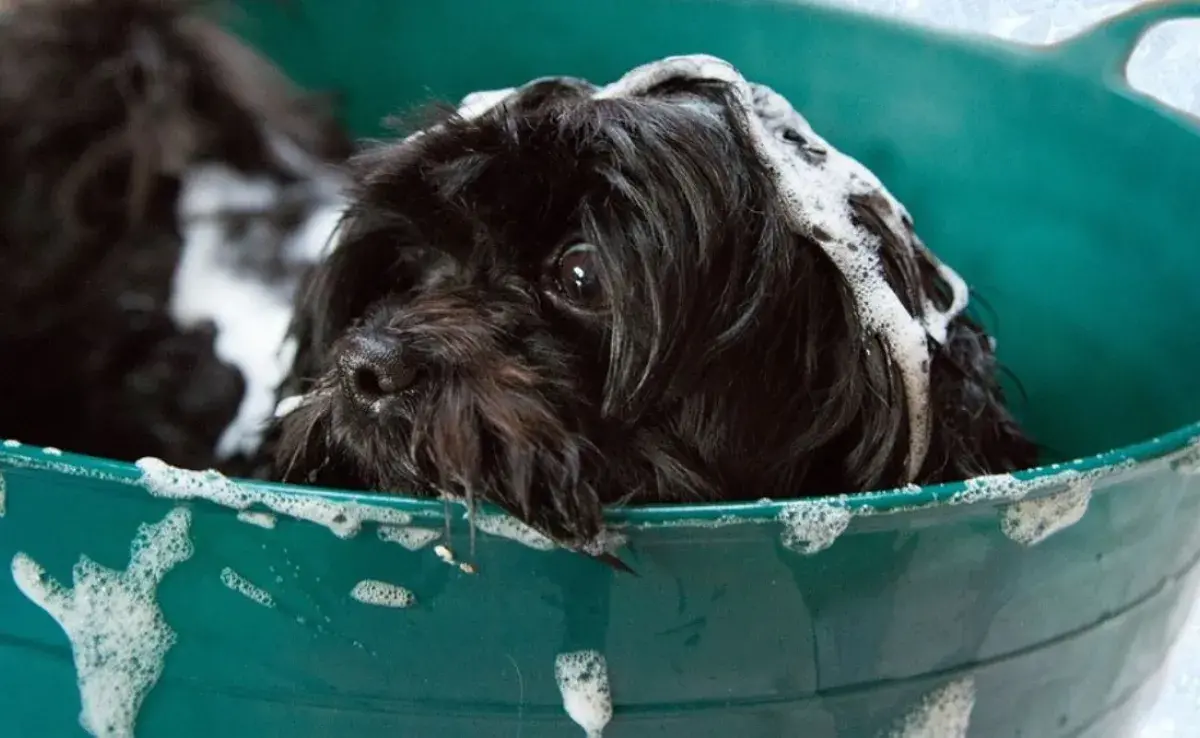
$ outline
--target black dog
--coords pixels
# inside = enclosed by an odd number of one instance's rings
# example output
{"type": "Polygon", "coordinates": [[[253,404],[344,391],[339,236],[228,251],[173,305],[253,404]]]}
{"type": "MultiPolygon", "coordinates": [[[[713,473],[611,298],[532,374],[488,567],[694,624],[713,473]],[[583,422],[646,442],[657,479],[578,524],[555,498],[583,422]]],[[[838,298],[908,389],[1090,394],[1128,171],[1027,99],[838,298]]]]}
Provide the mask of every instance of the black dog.
{"type": "Polygon", "coordinates": [[[0,356],[0,382],[5,394],[0,413],[0,435],[128,460],[151,454],[188,467],[212,465],[219,441],[225,457],[255,451],[254,413],[269,420],[277,378],[251,376],[264,358],[247,356],[248,340],[229,335],[230,326],[244,332],[278,302],[270,318],[282,327],[263,324],[261,353],[278,352],[301,262],[312,263],[312,247],[295,244],[297,228],[310,226],[309,215],[336,199],[319,162],[345,160],[351,144],[310,101],[298,98],[275,70],[215,25],[191,12],[191,3],[168,0],[19,0],[0,20],[0,356]],[[240,321],[222,320],[241,307],[240,321]]]}
{"type": "Polygon", "coordinates": [[[514,91],[476,95],[454,116],[405,140],[364,154],[356,162],[357,191],[335,248],[310,281],[297,310],[298,359],[283,394],[295,394],[273,435],[278,475],[290,480],[467,498],[495,503],[567,546],[585,549],[602,528],[602,506],[617,503],[692,502],[820,495],[956,479],[1030,465],[1037,453],[1004,407],[990,338],[961,312],[967,297],[962,282],[923,248],[908,216],[866,170],[822,141],[782,98],[710,57],[682,57],[647,66],[604,89],[574,79],[544,79],[514,91]]]}

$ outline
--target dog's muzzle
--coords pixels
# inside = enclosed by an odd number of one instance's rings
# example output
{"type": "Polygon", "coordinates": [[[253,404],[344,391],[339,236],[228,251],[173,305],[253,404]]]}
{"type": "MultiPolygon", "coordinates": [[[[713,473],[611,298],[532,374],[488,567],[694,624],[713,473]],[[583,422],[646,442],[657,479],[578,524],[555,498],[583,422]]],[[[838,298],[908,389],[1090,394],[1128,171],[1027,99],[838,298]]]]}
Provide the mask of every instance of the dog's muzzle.
{"type": "Polygon", "coordinates": [[[415,355],[406,351],[403,339],[392,332],[380,331],[369,331],[356,334],[348,338],[339,351],[336,362],[340,384],[345,397],[356,407],[365,413],[379,414],[405,391],[415,384],[420,374],[415,355]]]}

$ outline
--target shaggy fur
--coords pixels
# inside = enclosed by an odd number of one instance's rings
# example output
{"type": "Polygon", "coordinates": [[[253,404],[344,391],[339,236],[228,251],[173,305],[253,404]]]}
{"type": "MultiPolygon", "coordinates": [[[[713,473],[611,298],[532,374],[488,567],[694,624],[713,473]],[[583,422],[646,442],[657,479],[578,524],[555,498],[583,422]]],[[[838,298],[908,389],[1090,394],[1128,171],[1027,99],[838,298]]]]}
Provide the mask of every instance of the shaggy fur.
{"type": "Polygon", "coordinates": [[[165,0],[20,0],[0,21],[0,353],[0,383],[6,395],[0,410],[0,435],[126,460],[152,454],[189,467],[212,464],[214,443],[237,408],[244,386],[240,374],[214,357],[212,328],[178,329],[167,314],[171,280],[182,249],[175,208],[182,172],[196,161],[221,161],[241,170],[288,178],[268,153],[261,129],[270,126],[319,158],[340,159],[349,154],[349,144],[309,102],[298,100],[275,71],[215,25],[194,15],[188,3],[165,0]]]}
{"type": "MultiPolygon", "coordinates": [[[[583,547],[600,533],[605,504],[725,501],[852,492],[903,484],[908,425],[901,379],[879,339],[864,335],[846,282],[817,245],[791,232],[744,133],[726,116],[728,89],[717,83],[690,84],[646,98],[591,99],[585,83],[553,79],[526,88],[515,98],[474,120],[451,119],[417,137],[364,154],[357,161],[357,193],[336,250],[313,276],[298,309],[295,333],[301,346],[284,395],[305,394],[274,431],[277,476],[332,486],[459,496],[496,503],[567,546],[583,547]]],[[[928,483],[1014,469],[1034,462],[1035,450],[1004,407],[991,342],[976,323],[962,316],[952,322],[944,347],[931,340],[933,441],[916,482],[928,483]]],[[[859,224],[879,235],[888,278],[909,310],[918,314],[926,296],[942,307],[949,298],[931,262],[880,226],[879,203],[864,197],[852,203],[859,224]]]]}

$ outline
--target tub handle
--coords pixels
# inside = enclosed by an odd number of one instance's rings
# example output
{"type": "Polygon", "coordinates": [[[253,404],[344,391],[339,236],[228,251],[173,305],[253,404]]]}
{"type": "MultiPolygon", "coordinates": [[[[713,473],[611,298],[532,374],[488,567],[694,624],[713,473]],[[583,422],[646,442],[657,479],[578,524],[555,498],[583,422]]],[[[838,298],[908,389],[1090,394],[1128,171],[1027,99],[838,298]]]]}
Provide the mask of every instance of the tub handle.
{"type": "Polygon", "coordinates": [[[1158,24],[1174,20],[1200,16],[1200,0],[1149,0],[1111,17],[1074,36],[1048,48],[1047,52],[1057,57],[1061,65],[1089,76],[1094,76],[1098,70],[1107,83],[1123,87],[1127,86],[1126,69],[1130,57],[1145,33],[1158,24]]]}

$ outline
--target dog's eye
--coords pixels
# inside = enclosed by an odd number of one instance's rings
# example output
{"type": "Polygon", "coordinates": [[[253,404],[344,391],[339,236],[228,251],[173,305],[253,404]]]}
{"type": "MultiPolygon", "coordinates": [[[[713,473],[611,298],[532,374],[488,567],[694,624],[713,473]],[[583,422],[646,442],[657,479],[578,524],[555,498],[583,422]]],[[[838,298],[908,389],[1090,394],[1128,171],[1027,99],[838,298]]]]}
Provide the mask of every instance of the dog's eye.
{"type": "Polygon", "coordinates": [[[601,268],[596,247],[589,243],[577,243],[564,248],[554,263],[556,288],[562,296],[579,306],[593,308],[598,306],[604,301],[604,291],[600,272],[601,268]]]}

